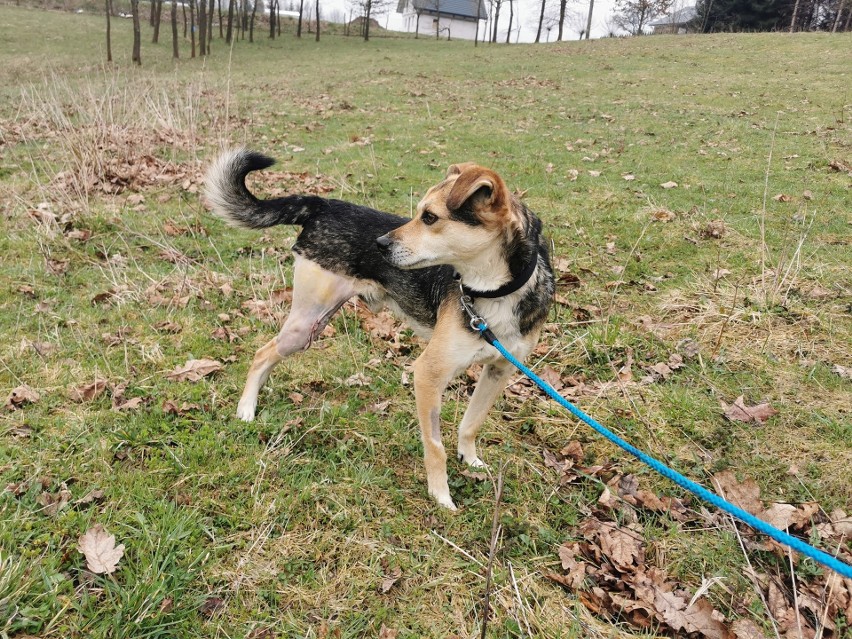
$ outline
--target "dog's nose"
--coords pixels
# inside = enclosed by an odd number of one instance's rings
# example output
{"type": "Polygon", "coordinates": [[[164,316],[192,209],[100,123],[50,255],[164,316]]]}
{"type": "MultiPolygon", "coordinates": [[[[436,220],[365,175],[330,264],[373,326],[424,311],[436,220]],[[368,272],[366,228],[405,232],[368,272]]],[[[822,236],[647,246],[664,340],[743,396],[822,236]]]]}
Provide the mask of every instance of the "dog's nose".
{"type": "Polygon", "coordinates": [[[384,234],[386,235],[381,236],[376,239],[377,244],[380,249],[387,249],[391,245],[392,241],[388,234],[384,234]]]}

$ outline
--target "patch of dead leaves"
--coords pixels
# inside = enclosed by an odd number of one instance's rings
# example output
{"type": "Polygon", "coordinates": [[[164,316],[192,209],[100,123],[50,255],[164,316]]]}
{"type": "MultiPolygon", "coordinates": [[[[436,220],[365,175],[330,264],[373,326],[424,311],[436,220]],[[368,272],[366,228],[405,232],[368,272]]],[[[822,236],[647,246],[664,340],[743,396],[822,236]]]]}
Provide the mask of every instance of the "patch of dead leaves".
{"type": "Polygon", "coordinates": [[[4,408],[7,410],[16,410],[29,403],[35,403],[39,401],[40,395],[28,385],[24,384],[19,386],[12,390],[6,401],[4,408]]]}

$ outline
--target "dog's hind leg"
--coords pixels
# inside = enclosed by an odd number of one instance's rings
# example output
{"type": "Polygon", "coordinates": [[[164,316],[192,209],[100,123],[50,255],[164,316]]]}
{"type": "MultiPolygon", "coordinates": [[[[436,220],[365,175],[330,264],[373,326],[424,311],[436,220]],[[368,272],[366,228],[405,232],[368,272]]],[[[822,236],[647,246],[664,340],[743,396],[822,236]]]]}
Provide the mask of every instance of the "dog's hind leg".
{"type": "Polygon", "coordinates": [[[511,364],[505,361],[494,364],[486,364],[483,368],[481,375],[459,427],[458,438],[458,455],[460,460],[474,467],[484,467],[485,465],[478,457],[476,449],[476,436],[489,411],[504,388],[513,370],[511,364]]]}
{"type": "Polygon", "coordinates": [[[353,280],[324,269],[314,262],[296,255],[293,282],[293,297],[291,310],[279,334],[258,350],[249,371],[246,383],[237,408],[237,417],[246,422],[254,419],[259,390],[267,380],[273,368],[289,355],[307,349],[343,304],[357,293],[353,280]]]}

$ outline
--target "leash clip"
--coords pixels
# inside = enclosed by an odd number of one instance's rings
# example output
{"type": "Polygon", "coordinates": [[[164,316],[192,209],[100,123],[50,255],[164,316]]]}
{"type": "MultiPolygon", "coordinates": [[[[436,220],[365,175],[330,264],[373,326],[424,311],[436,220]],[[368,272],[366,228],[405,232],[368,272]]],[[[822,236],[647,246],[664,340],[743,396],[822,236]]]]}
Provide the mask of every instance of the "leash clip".
{"type": "Polygon", "coordinates": [[[477,314],[473,306],[473,300],[470,296],[465,294],[461,281],[459,279],[460,297],[460,302],[463,309],[470,319],[470,326],[472,329],[481,333],[486,330],[488,327],[487,323],[482,316],[477,314]]]}

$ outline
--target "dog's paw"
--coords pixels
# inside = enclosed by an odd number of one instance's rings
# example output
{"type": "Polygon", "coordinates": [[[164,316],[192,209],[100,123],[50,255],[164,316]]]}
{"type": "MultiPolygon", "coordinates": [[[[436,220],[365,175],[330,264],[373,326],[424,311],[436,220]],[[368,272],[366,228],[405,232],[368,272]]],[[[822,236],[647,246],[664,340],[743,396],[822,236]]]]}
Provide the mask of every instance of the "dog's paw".
{"type": "Polygon", "coordinates": [[[460,451],[459,450],[458,456],[458,460],[466,464],[470,467],[476,469],[483,469],[487,468],[487,464],[484,463],[475,453],[471,454],[466,454],[460,451]]]}
{"type": "Polygon", "coordinates": [[[238,405],[236,413],[237,418],[245,422],[250,422],[254,421],[255,415],[255,405],[243,405],[242,403],[238,405]]]}
{"type": "Polygon", "coordinates": [[[457,508],[449,495],[449,493],[445,494],[439,495],[431,491],[430,494],[440,506],[444,507],[451,511],[457,511],[457,508]]]}

